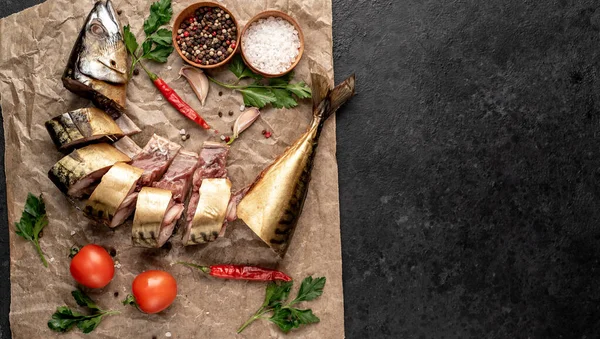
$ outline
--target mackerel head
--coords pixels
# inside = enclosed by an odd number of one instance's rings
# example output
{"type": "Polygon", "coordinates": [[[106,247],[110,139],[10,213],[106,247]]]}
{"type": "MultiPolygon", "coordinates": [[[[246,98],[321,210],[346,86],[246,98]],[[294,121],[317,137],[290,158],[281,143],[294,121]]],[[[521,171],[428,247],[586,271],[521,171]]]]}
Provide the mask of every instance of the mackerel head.
{"type": "Polygon", "coordinates": [[[286,252],[302,210],[307,193],[318,142],[325,120],[334,113],[344,103],[354,95],[355,81],[354,74],[332,90],[326,78],[321,75],[325,71],[321,70],[312,74],[313,118],[311,124],[303,135],[266,169],[261,172],[237,206],[237,217],[241,219],[266,243],[282,257],[286,252]]]}
{"type": "Polygon", "coordinates": [[[91,99],[95,105],[104,110],[116,119],[125,111],[126,89],[128,78],[127,53],[123,39],[122,28],[117,15],[110,0],[97,2],[89,14],[80,32],[71,54],[62,78],[64,86],[71,91],[83,97],[91,99]]]}

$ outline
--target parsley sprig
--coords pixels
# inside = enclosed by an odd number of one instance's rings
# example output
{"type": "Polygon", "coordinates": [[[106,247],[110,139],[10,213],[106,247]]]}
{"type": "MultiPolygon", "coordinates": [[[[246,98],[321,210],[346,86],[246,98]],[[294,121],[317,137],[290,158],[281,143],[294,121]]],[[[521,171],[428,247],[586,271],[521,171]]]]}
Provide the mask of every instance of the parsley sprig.
{"type": "Polygon", "coordinates": [[[45,206],[42,196],[37,197],[30,193],[28,193],[24,209],[19,222],[15,222],[16,234],[31,242],[34,246],[44,266],[48,268],[48,264],[41,249],[39,241],[40,235],[44,227],[48,225],[48,219],[46,215],[45,206]]]}
{"type": "Polygon", "coordinates": [[[84,333],[91,333],[100,323],[104,316],[119,314],[119,311],[105,311],[99,308],[92,299],[80,290],[75,290],[71,292],[73,297],[79,306],[85,307],[91,311],[92,315],[84,315],[78,312],[72,310],[67,306],[58,307],[56,311],[48,322],[48,327],[52,330],[58,332],[65,332],[76,326],[84,333]]]}
{"type": "Polygon", "coordinates": [[[150,15],[144,22],[143,26],[146,37],[142,45],[142,49],[138,52],[139,45],[134,34],[131,32],[129,24],[124,27],[124,39],[127,50],[132,56],[131,73],[138,62],[143,67],[140,61],[144,59],[155,61],[161,63],[165,63],[169,55],[173,52],[174,48],[172,45],[172,32],[168,29],[158,28],[170,22],[173,12],[171,5],[171,0],[160,0],[150,5],[150,15]]]}
{"type": "Polygon", "coordinates": [[[241,56],[237,55],[233,57],[228,69],[238,78],[236,82],[232,84],[223,83],[209,76],[209,80],[223,87],[236,90],[242,94],[245,106],[249,106],[261,108],[269,104],[276,108],[291,108],[296,107],[298,103],[295,97],[299,99],[311,98],[311,91],[305,82],[290,83],[294,76],[293,71],[281,77],[265,80],[258,74],[253,73],[244,63],[241,56]],[[248,84],[244,85],[239,84],[242,79],[253,79],[254,81],[248,84]]]}
{"type": "Polygon", "coordinates": [[[294,281],[281,283],[272,283],[267,286],[264,302],[251,318],[238,329],[237,333],[241,333],[244,329],[256,320],[263,318],[267,319],[277,325],[285,333],[302,325],[317,323],[321,320],[313,313],[311,309],[300,309],[292,307],[300,302],[313,300],[322,295],[326,281],[326,277],[322,277],[314,279],[310,276],[303,280],[301,286],[295,299],[288,303],[285,303],[290,293],[294,281]],[[272,311],[272,316],[268,316],[272,311]]]}

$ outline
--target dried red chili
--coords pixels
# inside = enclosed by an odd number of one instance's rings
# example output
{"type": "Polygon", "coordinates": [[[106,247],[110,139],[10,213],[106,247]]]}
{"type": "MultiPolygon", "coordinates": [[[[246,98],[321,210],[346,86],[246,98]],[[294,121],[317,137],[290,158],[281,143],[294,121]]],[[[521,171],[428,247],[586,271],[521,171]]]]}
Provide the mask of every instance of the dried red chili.
{"type": "Polygon", "coordinates": [[[180,264],[190,267],[196,268],[212,276],[225,279],[260,281],[274,281],[278,280],[285,281],[291,281],[292,279],[284,273],[280,271],[253,266],[240,265],[220,264],[222,265],[203,266],[185,262],[177,262],[180,264]]]}
{"type": "Polygon", "coordinates": [[[140,63],[157,88],[169,103],[179,111],[183,115],[195,122],[203,128],[208,130],[211,129],[207,122],[172,89],[164,80],[160,78],[155,74],[149,71],[140,63]]]}

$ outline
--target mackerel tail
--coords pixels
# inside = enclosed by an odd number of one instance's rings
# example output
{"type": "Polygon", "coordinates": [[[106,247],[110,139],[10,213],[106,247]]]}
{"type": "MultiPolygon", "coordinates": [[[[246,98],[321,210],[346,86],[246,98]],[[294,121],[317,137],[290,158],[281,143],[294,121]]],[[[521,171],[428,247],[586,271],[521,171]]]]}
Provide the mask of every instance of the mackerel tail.
{"type": "Polygon", "coordinates": [[[268,167],[261,172],[237,207],[237,216],[245,222],[255,233],[277,253],[283,258],[287,250],[302,210],[307,193],[319,138],[325,121],[355,94],[355,75],[351,76],[333,89],[329,88],[329,83],[323,71],[311,73],[313,104],[313,119],[308,129],[302,136],[268,167]]]}

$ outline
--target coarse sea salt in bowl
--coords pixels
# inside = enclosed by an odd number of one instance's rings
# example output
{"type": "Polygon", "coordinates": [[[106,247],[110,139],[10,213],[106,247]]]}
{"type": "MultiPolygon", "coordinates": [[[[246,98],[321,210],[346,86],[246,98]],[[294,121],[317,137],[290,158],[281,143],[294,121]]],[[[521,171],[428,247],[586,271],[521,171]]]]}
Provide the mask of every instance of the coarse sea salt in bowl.
{"type": "Polygon", "coordinates": [[[267,78],[279,77],[288,73],[296,67],[302,57],[304,49],[304,37],[301,29],[296,20],[281,11],[269,10],[260,13],[250,19],[243,29],[241,35],[241,48],[242,56],[246,64],[255,72],[267,78]]]}

